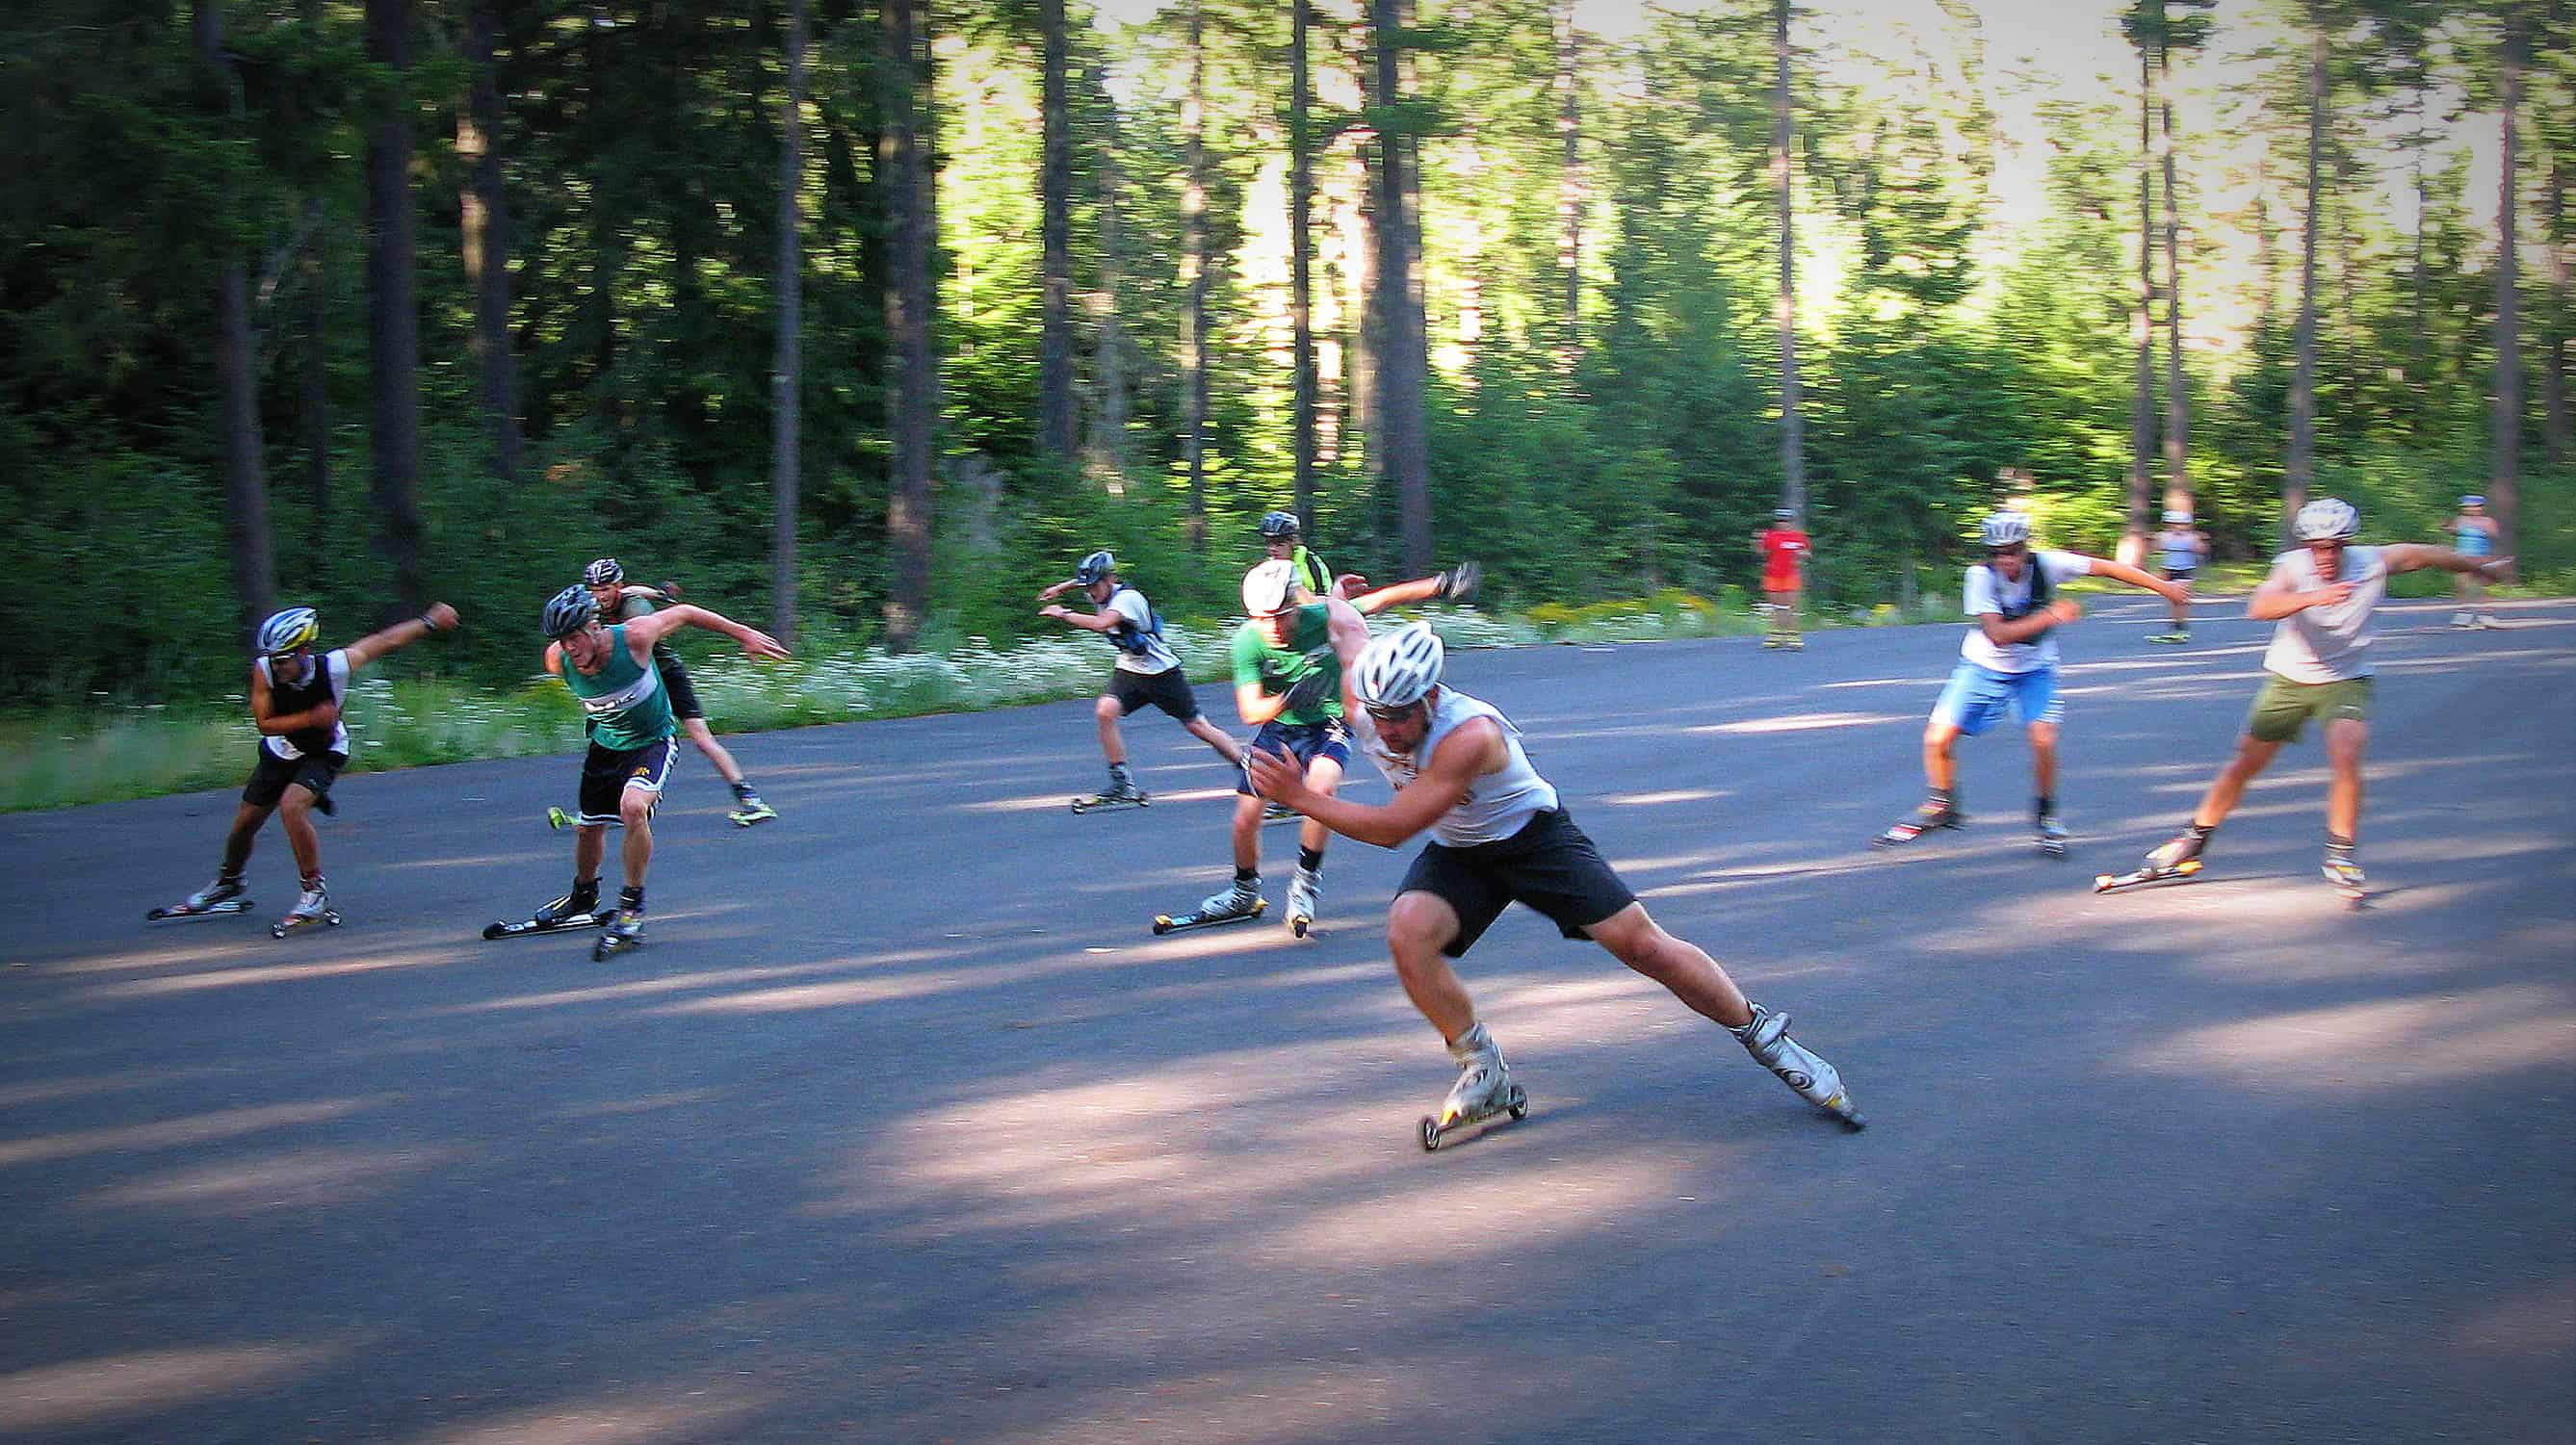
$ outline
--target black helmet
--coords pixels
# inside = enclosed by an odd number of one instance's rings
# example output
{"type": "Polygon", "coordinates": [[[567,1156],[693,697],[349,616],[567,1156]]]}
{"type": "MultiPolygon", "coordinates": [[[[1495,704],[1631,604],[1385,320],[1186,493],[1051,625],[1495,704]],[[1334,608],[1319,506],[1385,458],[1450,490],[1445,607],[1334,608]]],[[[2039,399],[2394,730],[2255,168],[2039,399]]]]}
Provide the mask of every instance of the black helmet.
{"type": "Polygon", "coordinates": [[[1260,534],[1266,542],[1296,538],[1301,530],[1299,520],[1294,514],[1283,511],[1270,511],[1263,516],[1259,525],[1260,534]]]}
{"type": "Polygon", "coordinates": [[[1105,581],[1116,572],[1116,560],[1109,550],[1098,550],[1085,557],[1080,564],[1075,575],[1076,582],[1087,587],[1105,581]]]}
{"type": "Polygon", "coordinates": [[[541,626],[549,639],[560,639],[585,628],[597,619],[599,611],[596,601],[585,586],[576,584],[565,588],[553,596],[544,607],[541,626]]]}
{"type": "Polygon", "coordinates": [[[586,587],[600,587],[620,585],[624,579],[622,565],[613,557],[602,557],[589,562],[583,570],[582,581],[586,587]]]}

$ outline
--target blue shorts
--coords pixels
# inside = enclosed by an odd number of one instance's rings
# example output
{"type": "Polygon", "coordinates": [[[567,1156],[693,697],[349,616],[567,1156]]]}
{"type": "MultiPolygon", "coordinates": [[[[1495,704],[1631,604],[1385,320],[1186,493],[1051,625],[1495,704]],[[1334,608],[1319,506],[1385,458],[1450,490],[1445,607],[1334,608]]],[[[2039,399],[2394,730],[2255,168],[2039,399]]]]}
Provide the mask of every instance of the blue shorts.
{"type": "MultiPolygon", "coordinates": [[[[1345,724],[1338,718],[1317,724],[1283,724],[1275,720],[1261,726],[1252,741],[1252,748],[1292,756],[1309,771],[1317,758],[1329,758],[1346,769],[1349,757],[1348,734],[1345,724]]],[[[1238,794],[1256,796],[1247,776],[1238,785],[1238,794]]]]}
{"type": "Polygon", "coordinates": [[[1964,736],[1979,736],[2009,713],[2026,727],[2036,723],[2059,724],[2064,716],[2064,702],[2058,693],[2055,667],[2042,667],[2019,673],[2001,673],[1964,660],[1956,668],[1932,712],[1933,721],[1954,724],[1964,736]]]}

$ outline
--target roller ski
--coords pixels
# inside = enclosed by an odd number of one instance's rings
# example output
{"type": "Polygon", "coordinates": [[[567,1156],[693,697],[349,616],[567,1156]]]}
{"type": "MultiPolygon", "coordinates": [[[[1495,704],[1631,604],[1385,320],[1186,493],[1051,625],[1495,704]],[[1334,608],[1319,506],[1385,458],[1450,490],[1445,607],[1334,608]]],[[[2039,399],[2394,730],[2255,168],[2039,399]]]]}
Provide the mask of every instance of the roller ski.
{"type": "Polygon", "coordinates": [[[576,819],[565,810],[557,806],[550,806],[547,811],[547,822],[550,830],[559,831],[575,825],[576,819]]]}
{"type": "Polygon", "coordinates": [[[1258,919],[1267,911],[1268,901],[1260,896],[1255,882],[1242,882],[1205,899],[1196,910],[1180,915],[1157,915],[1153,920],[1152,931],[1156,936],[1258,919]]]}
{"type": "Polygon", "coordinates": [[[644,913],[640,904],[622,904],[618,908],[611,910],[606,928],[593,945],[591,955],[594,962],[604,962],[617,955],[643,946],[644,913]]]}
{"type": "Polygon", "coordinates": [[[760,796],[748,782],[739,782],[731,785],[736,804],[727,814],[727,819],[738,827],[749,828],[762,822],[776,819],[778,815],[760,796]]]}
{"type": "Polygon", "coordinates": [[[602,926],[609,922],[616,910],[600,907],[596,883],[586,887],[578,886],[571,892],[541,907],[528,919],[516,922],[496,921],[483,930],[482,936],[486,941],[532,934],[602,926]]]}
{"type": "Polygon", "coordinates": [[[1313,870],[1300,867],[1295,870],[1287,896],[1286,921],[1293,935],[1301,939],[1308,936],[1320,906],[1320,878],[1313,870]]]}
{"type": "Polygon", "coordinates": [[[2169,645],[2186,645],[2192,640],[2188,629],[2177,629],[2171,631],[2148,635],[2145,640],[2150,644],[2169,645]]]}
{"type": "Polygon", "coordinates": [[[1847,1131],[1857,1132],[1866,1127],[1866,1121],[1853,1104],[1834,1066],[1787,1034],[1791,1016],[1754,1004],[1752,1022],[1731,1031],[1752,1057],[1813,1106],[1835,1117],[1847,1131]]]}
{"type": "Polygon", "coordinates": [[[1461,1131],[1473,1129],[1479,1132],[1499,1120],[1517,1121],[1528,1116],[1529,1102],[1523,1087],[1512,1081],[1500,1048],[1480,1022],[1448,1047],[1461,1069],[1460,1076],[1436,1115],[1426,1115],[1418,1123],[1418,1139],[1424,1151],[1435,1151],[1461,1131]]]}
{"type": "Polygon", "coordinates": [[[1102,792],[1089,798],[1074,798],[1070,807],[1075,814],[1111,811],[1129,808],[1142,808],[1149,805],[1149,796],[1131,782],[1118,781],[1102,792]]]}
{"type": "Polygon", "coordinates": [[[1967,819],[1947,797],[1934,797],[1921,804],[1911,813],[1891,825],[1874,840],[1873,846],[1883,850],[1911,843],[1927,832],[1961,828],[1967,819]]]}
{"type": "Polygon", "coordinates": [[[326,888],[318,877],[307,881],[296,905],[270,927],[271,937],[282,940],[291,934],[316,926],[337,927],[343,922],[337,911],[328,906],[326,888]]]}
{"type": "Polygon", "coordinates": [[[147,922],[245,913],[253,904],[241,883],[234,879],[220,878],[176,904],[151,909],[146,913],[147,922]]]}
{"type": "Polygon", "coordinates": [[[2103,874],[2096,877],[2093,890],[2099,895],[2156,883],[2187,880],[2197,875],[2204,865],[2202,855],[2209,832],[2194,825],[2152,852],[2138,869],[2119,875],[2103,874]]]}

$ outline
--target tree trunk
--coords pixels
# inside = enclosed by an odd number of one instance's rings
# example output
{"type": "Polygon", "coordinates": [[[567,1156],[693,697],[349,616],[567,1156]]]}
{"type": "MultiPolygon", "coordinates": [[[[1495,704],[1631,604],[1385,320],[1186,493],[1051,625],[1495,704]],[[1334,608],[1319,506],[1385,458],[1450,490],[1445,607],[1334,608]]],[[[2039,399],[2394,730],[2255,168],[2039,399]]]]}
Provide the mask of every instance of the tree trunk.
{"type": "Polygon", "coordinates": [[[1038,443],[1042,453],[1064,462],[1072,461],[1077,444],[1071,328],[1070,196],[1072,175],[1067,91],[1068,43],[1064,0],[1042,0],[1042,158],[1040,180],[1042,211],[1042,316],[1039,352],[1038,443]]]}
{"type": "Polygon", "coordinates": [[[2155,96],[2154,72],[2147,46],[2141,43],[2139,68],[2141,83],[2138,131],[2138,247],[2130,327],[2134,358],[2131,454],[2127,480],[2127,500],[2123,530],[2117,549],[2118,560],[2134,567],[2145,555],[2154,471],[2156,391],[2154,362],[2153,275],[2155,252],[2152,175],[2154,166],[2151,125],[2155,96]]]}
{"type": "Polygon", "coordinates": [[[2523,39],[2519,18],[2508,15],[2501,46],[2502,112],[2498,224],[2500,232],[2496,280],[2494,345],[2496,361],[2488,508],[2498,525],[2497,553],[2512,556],[2518,537],[2520,443],[2523,417],[2520,341],[2518,242],[2519,109],[2522,102],[2523,39]]]}
{"type": "MultiPolygon", "coordinates": [[[[2571,306],[2576,306],[2576,295],[2571,295],[2566,256],[2564,146],[2549,146],[2548,172],[2545,185],[2542,248],[2547,301],[2540,330],[2540,380],[2543,409],[2543,434],[2547,463],[2553,467],[2565,465],[2571,453],[2571,421],[2567,377],[2568,330],[2571,306]]],[[[2555,1],[2549,6],[2550,35],[2564,35],[2560,22],[2562,6],[2555,1]]]]}
{"type": "Polygon", "coordinates": [[[885,56],[880,157],[890,239],[886,323],[892,374],[888,388],[890,587],[884,610],[887,646],[897,652],[911,649],[927,616],[932,536],[932,454],[937,381],[931,329],[934,322],[933,235],[926,127],[916,111],[930,105],[927,68],[928,26],[921,0],[880,0],[885,56]]]}
{"type": "MultiPolygon", "coordinates": [[[[253,346],[246,265],[236,244],[227,243],[217,274],[214,299],[218,408],[225,479],[224,513],[237,602],[246,632],[275,610],[276,597],[274,549],[267,504],[263,441],[253,378],[253,346]]],[[[196,0],[193,21],[198,60],[206,67],[213,112],[224,124],[240,120],[238,78],[224,48],[222,0],[196,0]]]]}
{"type": "Polygon", "coordinates": [[[1121,317],[1122,247],[1119,223],[1122,176],[1113,147],[1104,147],[1100,155],[1099,241],[1101,285],[1093,381],[1097,392],[1094,449],[1107,463],[1113,492],[1123,493],[1127,451],[1128,402],[1121,317]]]}
{"type": "Polygon", "coordinates": [[[1573,0],[1556,0],[1553,17],[1555,34],[1555,87],[1559,103],[1557,124],[1562,155],[1558,197],[1558,266],[1562,290],[1559,368],[1570,373],[1581,346],[1581,232],[1585,182],[1581,168],[1578,57],[1573,0]]]}
{"type": "MultiPolygon", "coordinates": [[[[1385,345],[1379,360],[1380,397],[1377,438],[1382,438],[1386,474],[1396,485],[1399,504],[1402,565],[1406,576],[1421,576],[1431,571],[1433,550],[1423,412],[1428,349],[1421,306],[1416,205],[1419,199],[1410,138],[1398,123],[1380,129],[1378,290],[1385,345]]],[[[1390,118],[1404,96],[1401,61],[1405,23],[1398,0],[1371,0],[1375,48],[1376,106],[1390,118]]]]}
{"type": "Polygon", "coordinates": [[[806,0],[790,0],[785,62],[786,92],[782,105],[774,281],[776,305],[772,392],[772,634],[784,643],[793,644],[798,614],[798,538],[801,448],[801,327],[802,323],[801,206],[803,116],[808,16],[806,0]]]}
{"type": "Polygon", "coordinates": [[[1782,503],[1803,525],[1806,514],[1806,483],[1796,325],[1795,254],[1793,219],[1792,154],[1794,118],[1791,85],[1790,0],[1773,0],[1774,73],[1772,95],[1771,169],[1777,216],[1778,276],[1774,319],[1780,354],[1782,424],[1780,438],[1783,481],[1782,503]]]}
{"type": "Polygon", "coordinates": [[[2179,247],[2180,238],[2170,53],[2160,49],[2159,59],[2163,233],[2165,266],[2167,367],[2166,372],[2166,421],[2163,441],[2166,477],[2165,509],[2194,514],[2194,491],[2189,468],[2189,386],[2184,354],[2179,247]]]}
{"type": "Polygon", "coordinates": [[[410,0],[366,0],[366,38],[368,59],[393,75],[395,94],[371,125],[366,145],[367,265],[371,303],[369,334],[372,380],[371,431],[371,495],[381,549],[390,572],[388,591],[397,610],[416,614],[428,605],[422,562],[423,523],[418,497],[420,443],[414,203],[411,188],[412,134],[403,88],[407,81],[410,0]]]}
{"type": "Polygon", "coordinates": [[[1311,273],[1313,184],[1309,104],[1308,32],[1311,0],[1291,0],[1290,173],[1291,304],[1294,356],[1294,507],[1304,537],[1315,537],[1314,478],[1317,448],[1317,377],[1313,330],[1311,273]]]}
{"type": "Polygon", "coordinates": [[[304,276],[300,374],[301,426],[313,509],[312,524],[317,536],[327,537],[333,534],[333,481],[331,459],[331,418],[329,374],[329,303],[325,292],[327,232],[323,228],[323,202],[317,197],[307,200],[308,218],[314,229],[314,240],[299,260],[304,276]]]}
{"type": "Polygon", "coordinates": [[[2282,535],[2290,541],[2289,524],[2306,501],[2314,479],[2315,385],[2317,338],[2316,278],[2321,206],[2320,168],[2327,116],[2329,51],[2324,19],[2312,2],[2307,10],[2311,43],[2309,78],[2309,131],[2306,162],[2306,207],[2303,218],[2300,297],[2296,331],[2296,362],[2290,400],[2290,437],[2283,487],[2282,535]]]}
{"type": "Polygon", "coordinates": [[[2412,349],[2398,362],[2412,393],[2419,398],[2409,430],[2420,443],[2426,434],[2432,408],[2421,401],[2435,372],[2430,345],[2426,261],[2426,218],[2429,200],[2422,123],[2428,99],[2429,71],[2419,70],[2413,103],[2415,119],[2411,149],[2411,172],[2415,207],[2410,284],[2412,349]]]}
{"type": "Polygon", "coordinates": [[[523,447],[517,407],[515,362],[510,333],[509,235],[499,142],[503,123],[502,96],[495,64],[494,0],[471,0],[466,27],[466,59],[469,70],[469,102],[457,118],[457,148],[468,182],[459,189],[463,265],[476,302],[472,349],[493,467],[498,475],[514,485],[522,478],[523,447]]]}
{"type": "Polygon", "coordinates": [[[1205,555],[1207,531],[1203,453],[1208,402],[1204,349],[1207,291],[1203,10],[1200,0],[1188,0],[1186,15],[1189,74],[1182,115],[1185,140],[1182,253],[1180,275],[1185,295],[1179,342],[1183,386],[1184,432],[1182,447],[1188,486],[1187,538],[1194,554],[1205,555]]]}

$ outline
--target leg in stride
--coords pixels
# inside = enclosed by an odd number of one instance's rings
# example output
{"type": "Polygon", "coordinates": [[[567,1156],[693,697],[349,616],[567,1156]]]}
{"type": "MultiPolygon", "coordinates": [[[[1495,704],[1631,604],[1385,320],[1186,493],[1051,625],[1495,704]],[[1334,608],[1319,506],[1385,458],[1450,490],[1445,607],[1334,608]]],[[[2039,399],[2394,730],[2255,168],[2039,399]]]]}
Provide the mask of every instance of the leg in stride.
{"type": "Polygon", "coordinates": [[[1660,984],[1696,1012],[1728,1028],[1744,1028],[1753,1018],[1750,1003],[1728,974],[1705,951],[1664,931],[1652,918],[1642,903],[1634,903],[1585,931],[1625,965],[1660,984]]]}

